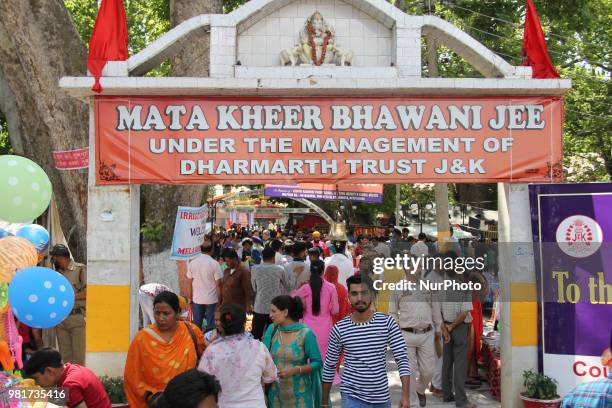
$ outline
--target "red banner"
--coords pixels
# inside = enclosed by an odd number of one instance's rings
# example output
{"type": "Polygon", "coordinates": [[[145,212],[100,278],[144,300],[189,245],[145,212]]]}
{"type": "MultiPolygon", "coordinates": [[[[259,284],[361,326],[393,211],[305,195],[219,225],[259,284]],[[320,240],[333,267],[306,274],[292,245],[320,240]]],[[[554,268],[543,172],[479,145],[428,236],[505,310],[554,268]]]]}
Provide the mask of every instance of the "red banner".
{"type": "Polygon", "coordinates": [[[191,184],[200,183],[223,184],[371,183],[480,182],[549,182],[561,179],[563,100],[558,97],[336,98],[249,98],[95,97],[96,175],[98,184],[191,184]]]}
{"type": "Polygon", "coordinates": [[[68,151],[54,151],[53,156],[55,168],[61,170],[68,170],[77,169],[88,168],[89,164],[89,148],[80,149],[68,151]]]}

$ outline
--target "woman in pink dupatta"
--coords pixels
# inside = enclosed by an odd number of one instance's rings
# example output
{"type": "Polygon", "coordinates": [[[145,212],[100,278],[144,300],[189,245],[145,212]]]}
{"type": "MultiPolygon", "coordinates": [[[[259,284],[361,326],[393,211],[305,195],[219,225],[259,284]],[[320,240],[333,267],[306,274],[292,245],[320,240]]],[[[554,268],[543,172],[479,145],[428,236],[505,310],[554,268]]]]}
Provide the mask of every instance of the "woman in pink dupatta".
{"type": "Polygon", "coordinates": [[[333,325],[332,316],[337,314],[339,310],[338,298],[335,286],[324,280],[322,276],[324,268],[324,263],[321,261],[312,263],[310,270],[311,273],[309,282],[303,285],[292,294],[295,296],[299,296],[303,301],[306,307],[303,319],[300,321],[312,329],[316,337],[323,361],[324,361],[328,347],[329,335],[333,325]]]}

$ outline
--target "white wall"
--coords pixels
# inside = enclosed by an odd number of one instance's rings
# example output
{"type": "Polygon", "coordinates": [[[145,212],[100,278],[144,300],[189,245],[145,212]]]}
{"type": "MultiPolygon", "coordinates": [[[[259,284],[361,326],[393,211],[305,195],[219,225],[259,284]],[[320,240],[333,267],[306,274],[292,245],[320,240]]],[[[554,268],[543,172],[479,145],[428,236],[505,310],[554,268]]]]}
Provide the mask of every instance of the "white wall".
{"type": "Polygon", "coordinates": [[[167,286],[177,293],[179,293],[179,287],[176,261],[170,259],[170,254],[171,250],[168,249],[160,253],[143,257],[143,270],[145,283],[159,283],[167,286]]]}
{"type": "Polygon", "coordinates": [[[326,0],[300,0],[292,3],[265,17],[243,32],[238,37],[238,58],[243,66],[280,66],[279,53],[284,49],[294,46],[299,39],[299,35],[308,17],[318,10],[335,32],[335,44],[342,49],[351,50],[355,53],[354,66],[376,66],[389,67],[392,61],[392,48],[393,44],[392,31],[371,17],[347,3],[339,0],[332,1],[326,0]]]}

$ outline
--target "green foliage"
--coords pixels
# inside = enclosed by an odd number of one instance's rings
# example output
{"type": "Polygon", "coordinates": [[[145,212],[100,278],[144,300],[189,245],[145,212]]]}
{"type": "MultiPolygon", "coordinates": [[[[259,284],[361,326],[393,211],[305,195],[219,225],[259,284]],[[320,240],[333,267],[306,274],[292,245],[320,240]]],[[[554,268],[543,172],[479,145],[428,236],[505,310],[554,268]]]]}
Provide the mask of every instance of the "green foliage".
{"type": "Polygon", "coordinates": [[[6,119],[0,115],[0,155],[12,154],[14,153],[11,145],[8,130],[6,119]]]}
{"type": "MultiPolygon", "coordinates": [[[[170,0],[128,0],[126,3],[126,13],[128,20],[129,42],[130,55],[136,54],[170,29],[170,0]]],[[[170,62],[166,62],[148,73],[147,76],[167,76],[170,71],[170,62]]]]}
{"type": "Polygon", "coordinates": [[[154,242],[161,242],[163,238],[163,224],[160,222],[155,222],[147,221],[141,225],[141,233],[143,238],[149,241],[154,242]]]}
{"type": "MultiPolygon", "coordinates": [[[[609,23],[612,12],[612,2],[608,0],[560,0],[554,1],[534,0],[547,42],[550,57],[562,78],[572,78],[574,87],[565,97],[564,158],[566,173],[569,181],[601,181],[612,179],[612,138],[610,134],[612,119],[610,112],[612,105],[612,92],[610,62],[612,51],[612,27],[609,23]]],[[[525,0],[499,1],[451,0],[423,1],[393,0],[394,4],[412,14],[426,14],[430,12],[456,25],[513,65],[522,65],[521,53],[525,7],[525,0]]],[[[439,75],[443,77],[483,77],[456,54],[442,45],[439,49],[439,75]]],[[[423,73],[427,75],[426,53],[423,53],[423,73]]]]}
{"type": "Polygon", "coordinates": [[[545,400],[551,400],[559,398],[557,391],[557,381],[540,373],[529,370],[523,372],[523,376],[525,391],[524,395],[530,398],[545,400]]]}
{"type": "Polygon", "coordinates": [[[127,400],[124,391],[124,382],[123,377],[115,377],[103,376],[99,378],[107,393],[108,394],[112,404],[123,403],[127,402],[127,400]]]}
{"type": "MultiPolygon", "coordinates": [[[[170,29],[170,21],[169,0],[125,0],[124,5],[128,22],[129,54],[133,56],[170,29]]],[[[64,0],[64,4],[71,14],[76,27],[85,44],[88,44],[97,14],[97,0],[64,0]]],[[[167,76],[170,70],[170,64],[166,62],[148,73],[149,76],[167,76]]]]}
{"type": "Polygon", "coordinates": [[[64,3],[71,15],[76,28],[81,38],[85,44],[88,44],[94,25],[97,14],[98,7],[97,6],[97,0],[64,0],[64,3]]]}
{"type": "Polygon", "coordinates": [[[223,3],[223,7],[225,14],[229,13],[235,9],[239,7],[248,1],[249,0],[224,0],[223,3]]]}

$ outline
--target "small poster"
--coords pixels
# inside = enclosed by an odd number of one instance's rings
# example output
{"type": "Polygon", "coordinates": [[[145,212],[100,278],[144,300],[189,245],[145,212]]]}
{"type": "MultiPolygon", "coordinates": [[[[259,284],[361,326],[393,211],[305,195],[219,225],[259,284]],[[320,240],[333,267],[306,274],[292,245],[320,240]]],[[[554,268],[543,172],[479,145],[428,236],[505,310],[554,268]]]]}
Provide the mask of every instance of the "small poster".
{"type": "Polygon", "coordinates": [[[206,221],[208,214],[208,207],[205,205],[201,207],[192,207],[178,206],[170,259],[177,260],[188,260],[197,257],[201,252],[200,247],[206,233],[206,221]]]}
{"type": "Polygon", "coordinates": [[[333,201],[338,200],[345,200],[361,202],[383,203],[383,184],[343,184],[339,185],[329,184],[303,183],[291,185],[279,185],[275,184],[265,185],[265,195],[269,197],[283,197],[313,199],[333,201]]]}
{"type": "Polygon", "coordinates": [[[66,151],[54,151],[53,153],[54,165],[56,169],[61,170],[68,170],[88,168],[89,164],[89,148],[85,148],[81,149],[66,151]]]}

